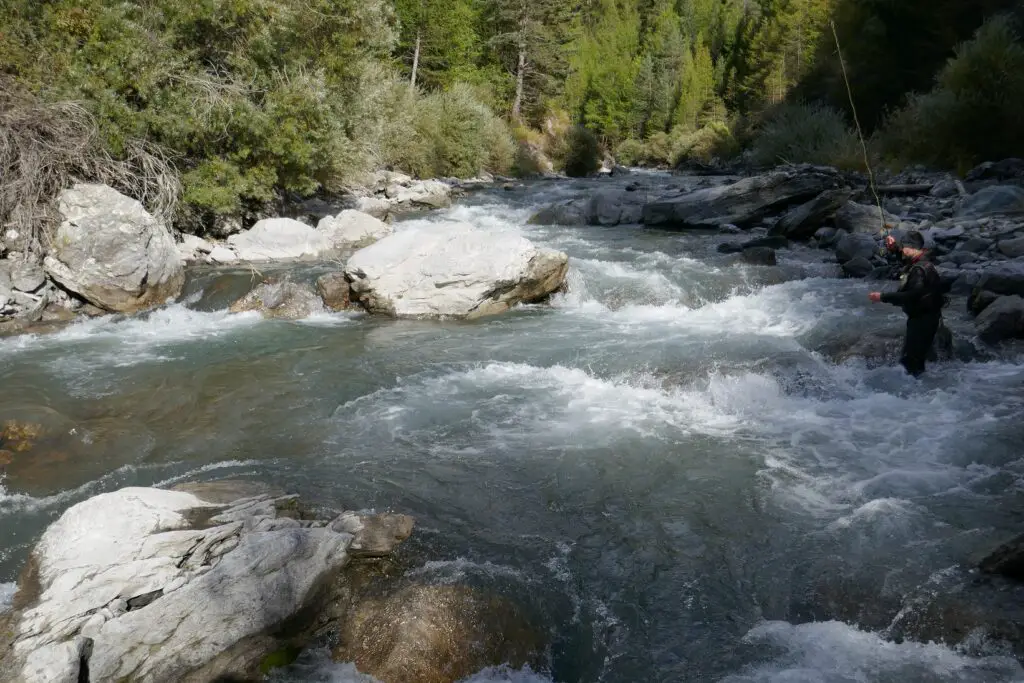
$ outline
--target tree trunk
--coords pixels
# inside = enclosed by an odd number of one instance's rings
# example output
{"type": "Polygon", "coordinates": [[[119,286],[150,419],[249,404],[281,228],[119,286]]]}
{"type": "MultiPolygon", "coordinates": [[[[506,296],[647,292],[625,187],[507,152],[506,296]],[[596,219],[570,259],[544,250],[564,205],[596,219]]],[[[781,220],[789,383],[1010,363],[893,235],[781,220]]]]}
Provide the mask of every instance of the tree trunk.
{"type": "Polygon", "coordinates": [[[521,42],[519,48],[519,52],[516,76],[516,89],[512,112],[512,118],[517,121],[521,121],[521,114],[524,89],[524,77],[526,65],[526,58],[525,45],[521,42]]]}
{"type": "Polygon", "coordinates": [[[418,30],[417,33],[414,51],[414,55],[411,78],[411,88],[415,89],[416,85],[418,68],[421,48],[421,31],[418,30]]]}

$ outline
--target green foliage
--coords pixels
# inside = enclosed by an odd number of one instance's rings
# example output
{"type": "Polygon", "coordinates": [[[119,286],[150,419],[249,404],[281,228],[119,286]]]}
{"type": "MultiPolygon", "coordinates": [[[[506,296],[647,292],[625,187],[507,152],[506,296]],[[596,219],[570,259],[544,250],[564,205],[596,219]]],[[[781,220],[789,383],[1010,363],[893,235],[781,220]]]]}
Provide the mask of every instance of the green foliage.
{"type": "Polygon", "coordinates": [[[1024,120],[1019,113],[1024,97],[1024,47],[1014,29],[1011,18],[997,15],[980,28],[973,39],[962,45],[938,76],[935,87],[931,92],[911,98],[908,105],[893,115],[879,136],[883,149],[891,159],[965,169],[982,161],[1024,155],[1024,120]]]}
{"type": "Polygon", "coordinates": [[[618,163],[627,166],[639,166],[646,163],[646,151],[644,143],[640,140],[634,139],[628,139],[619,144],[615,151],[615,156],[618,163]]]}
{"type": "Polygon", "coordinates": [[[416,69],[415,84],[431,89],[449,87],[455,83],[473,80],[477,77],[477,66],[483,47],[476,31],[479,25],[479,6],[469,0],[395,0],[394,5],[400,25],[398,55],[411,81],[414,65],[416,69]]]}
{"type": "Polygon", "coordinates": [[[476,97],[471,87],[464,84],[458,84],[449,91],[431,94],[419,102],[415,122],[417,140],[425,151],[418,164],[414,163],[404,169],[421,177],[472,177],[484,170],[503,174],[511,168],[515,155],[515,146],[507,125],[476,97]]]}
{"type": "Polygon", "coordinates": [[[687,161],[696,161],[704,163],[727,160],[738,155],[741,150],[729,126],[724,123],[715,121],[710,123],[696,131],[681,136],[674,147],[673,152],[672,165],[676,166],[687,161]]]}
{"type": "Polygon", "coordinates": [[[807,163],[832,165],[843,168],[855,168],[863,166],[860,156],[859,142],[855,132],[850,129],[841,113],[821,105],[787,104],[779,106],[765,115],[757,132],[753,149],[753,158],[756,163],[767,165],[782,163],[807,163]]]}
{"type": "Polygon", "coordinates": [[[592,132],[581,126],[575,126],[570,130],[565,142],[564,155],[562,165],[566,174],[571,177],[586,177],[598,171],[601,166],[601,153],[599,141],[592,132]]]}

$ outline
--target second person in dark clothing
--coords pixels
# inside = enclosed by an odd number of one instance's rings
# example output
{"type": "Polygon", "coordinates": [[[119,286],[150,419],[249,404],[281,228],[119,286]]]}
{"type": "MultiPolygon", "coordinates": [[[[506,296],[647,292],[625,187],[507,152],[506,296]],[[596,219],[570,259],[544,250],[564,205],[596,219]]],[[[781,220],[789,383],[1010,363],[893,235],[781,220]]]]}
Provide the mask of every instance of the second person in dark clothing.
{"type": "Polygon", "coordinates": [[[907,316],[907,329],[900,361],[908,373],[916,377],[925,372],[925,363],[942,320],[942,309],[946,302],[941,279],[935,267],[928,259],[928,253],[924,248],[924,238],[919,232],[911,231],[900,242],[891,236],[886,238],[886,247],[901,256],[905,265],[899,290],[889,293],[872,292],[869,296],[871,301],[899,305],[907,316]]]}

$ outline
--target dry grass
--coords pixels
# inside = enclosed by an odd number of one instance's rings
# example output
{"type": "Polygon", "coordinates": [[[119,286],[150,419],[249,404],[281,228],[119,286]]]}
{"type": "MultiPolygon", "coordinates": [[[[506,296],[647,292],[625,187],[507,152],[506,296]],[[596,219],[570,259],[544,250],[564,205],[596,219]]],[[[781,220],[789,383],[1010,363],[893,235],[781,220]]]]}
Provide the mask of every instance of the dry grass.
{"type": "Polygon", "coordinates": [[[154,214],[169,219],[174,212],[181,190],[178,176],[167,155],[154,146],[141,142],[128,144],[124,159],[114,159],[104,148],[91,115],[79,105],[71,102],[45,103],[30,95],[16,91],[8,81],[0,80],[0,227],[31,235],[35,248],[50,244],[58,219],[54,199],[61,191],[77,182],[94,182],[105,183],[142,202],[154,214]]]}

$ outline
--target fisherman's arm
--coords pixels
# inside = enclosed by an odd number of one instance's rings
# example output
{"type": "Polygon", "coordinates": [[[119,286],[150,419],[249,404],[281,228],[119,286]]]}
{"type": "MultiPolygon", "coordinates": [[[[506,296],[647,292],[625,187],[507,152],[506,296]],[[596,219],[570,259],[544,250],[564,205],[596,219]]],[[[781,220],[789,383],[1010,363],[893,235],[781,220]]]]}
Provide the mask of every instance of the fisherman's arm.
{"type": "Polygon", "coordinates": [[[916,268],[909,273],[907,281],[904,286],[895,292],[881,293],[875,292],[871,293],[870,297],[872,301],[901,306],[918,301],[926,295],[926,285],[924,275],[916,268]]]}

